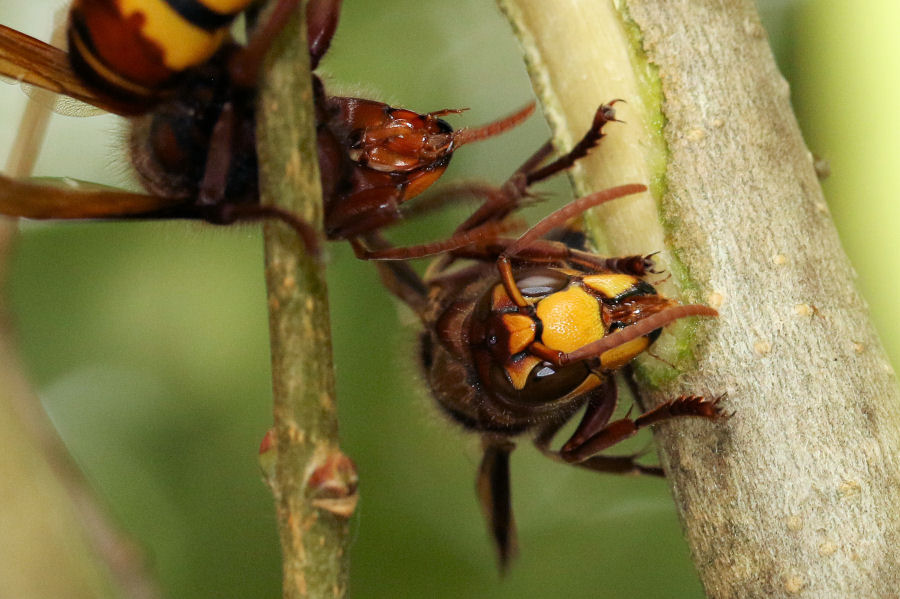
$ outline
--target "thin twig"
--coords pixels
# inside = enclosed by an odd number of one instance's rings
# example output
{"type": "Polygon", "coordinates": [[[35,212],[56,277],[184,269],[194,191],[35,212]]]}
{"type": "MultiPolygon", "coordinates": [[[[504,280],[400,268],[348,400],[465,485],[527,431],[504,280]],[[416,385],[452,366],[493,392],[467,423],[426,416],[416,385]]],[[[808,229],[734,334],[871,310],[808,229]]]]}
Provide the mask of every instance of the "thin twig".
{"type": "MultiPolygon", "coordinates": [[[[338,447],[332,353],[324,265],[306,253],[296,233],[281,223],[267,223],[264,227],[273,373],[275,454],[267,481],[273,490],[283,554],[284,597],[343,597],[347,588],[348,511],[328,502],[355,499],[355,472],[338,447]]],[[[258,143],[262,203],[278,206],[298,214],[321,230],[322,206],[317,161],[312,85],[303,24],[296,16],[283,32],[269,56],[258,106],[258,143]]]]}

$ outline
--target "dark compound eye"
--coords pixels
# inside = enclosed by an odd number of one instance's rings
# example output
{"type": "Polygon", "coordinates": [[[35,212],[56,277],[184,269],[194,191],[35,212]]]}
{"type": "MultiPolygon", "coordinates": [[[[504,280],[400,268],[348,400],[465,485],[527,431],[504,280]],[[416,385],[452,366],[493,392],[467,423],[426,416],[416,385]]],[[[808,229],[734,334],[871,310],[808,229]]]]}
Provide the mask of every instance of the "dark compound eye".
{"type": "Polygon", "coordinates": [[[561,290],[567,286],[570,280],[569,276],[556,270],[543,268],[526,271],[516,279],[516,283],[522,294],[527,297],[542,297],[554,292],[561,290]]]}
{"type": "Polygon", "coordinates": [[[438,118],[439,119],[435,119],[435,123],[437,124],[438,128],[441,133],[451,133],[453,130],[450,124],[446,121],[442,119],[438,118]]]}
{"type": "Polygon", "coordinates": [[[535,367],[530,374],[524,387],[520,390],[514,389],[502,367],[496,366],[491,367],[491,388],[497,394],[512,402],[518,402],[534,405],[548,404],[563,398],[579,387],[591,373],[586,364],[582,362],[558,368],[548,363],[543,363],[535,367]]]}
{"type": "Polygon", "coordinates": [[[557,368],[547,363],[542,364],[532,372],[526,385],[521,393],[523,400],[532,403],[546,403],[563,398],[579,387],[590,374],[590,370],[585,362],[580,362],[557,368]]]}

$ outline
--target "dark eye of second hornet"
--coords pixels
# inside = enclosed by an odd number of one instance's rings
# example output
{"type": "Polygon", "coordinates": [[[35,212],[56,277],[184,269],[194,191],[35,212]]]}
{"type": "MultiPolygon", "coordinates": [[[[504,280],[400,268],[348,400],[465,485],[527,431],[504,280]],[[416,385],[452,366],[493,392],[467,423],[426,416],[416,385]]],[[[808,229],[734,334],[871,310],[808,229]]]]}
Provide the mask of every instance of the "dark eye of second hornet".
{"type": "Polygon", "coordinates": [[[570,278],[568,275],[549,268],[538,268],[526,271],[516,276],[516,283],[523,296],[530,297],[542,297],[563,289],[568,285],[570,278]]]}

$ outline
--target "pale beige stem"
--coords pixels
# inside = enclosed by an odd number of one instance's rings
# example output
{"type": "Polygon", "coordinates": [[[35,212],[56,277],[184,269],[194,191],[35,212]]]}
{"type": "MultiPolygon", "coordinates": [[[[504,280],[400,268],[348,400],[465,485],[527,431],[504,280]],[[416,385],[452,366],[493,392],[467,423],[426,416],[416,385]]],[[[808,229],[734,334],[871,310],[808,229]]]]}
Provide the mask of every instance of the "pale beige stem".
{"type": "MultiPolygon", "coordinates": [[[[23,372],[4,305],[0,309],[0,440],[2,446],[0,468],[4,499],[0,514],[0,530],[4,539],[0,546],[0,595],[25,599],[49,597],[97,598],[125,596],[134,599],[151,599],[159,596],[159,591],[149,574],[139,548],[114,525],[68,452],[23,372]]],[[[30,177],[41,149],[55,95],[40,89],[34,89],[25,109],[4,170],[8,176],[30,177]]],[[[0,282],[5,282],[6,260],[17,236],[17,221],[4,218],[0,220],[0,282]]],[[[53,44],[64,44],[66,10],[55,14],[53,44]]]]}
{"type": "Polygon", "coordinates": [[[662,357],[686,370],[676,379],[659,360],[642,361],[643,377],[657,387],[648,395],[651,405],[681,393],[728,394],[726,408],[737,413],[728,423],[674,422],[658,426],[656,437],[699,574],[709,597],[896,597],[900,584],[900,409],[896,379],[853,282],[853,271],[840,245],[790,105],[788,87],[778,72],[753,2],[746,0],[566,0],[499,0],[521,39],[535,85],[559,144],[566,148],[585,130],[596,106],[618,96],[628,101],[618,112],[624,121],[572,175],[579,194],[633,181],[650,184],[650,194],[606,205],[597,217],[610,253],[663,251],[659,262],[673,274],[667,292],[718,307],[721,318],[702,324],[693,340],[685,329],[671,336],[662,357]]]}

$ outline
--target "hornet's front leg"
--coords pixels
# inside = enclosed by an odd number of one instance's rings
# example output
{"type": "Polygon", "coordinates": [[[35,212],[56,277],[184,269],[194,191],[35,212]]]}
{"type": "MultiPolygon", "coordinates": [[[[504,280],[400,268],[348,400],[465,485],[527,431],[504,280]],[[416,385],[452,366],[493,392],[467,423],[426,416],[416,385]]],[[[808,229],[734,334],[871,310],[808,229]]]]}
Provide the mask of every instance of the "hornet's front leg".
{"type": "MultiPolygon", "coordinates": [[[[616,474],[647,474],[657,476],[664,476],[662,469],[657,466],[646,466],[636,461],[642,454],[608,456],[595,454],[573,462],[571,453],[566,453],[550,449],[550,444],[558,431],[566,420],[551,423],[543,428],[534,441],[535,446],[549,458],[564,462],[597,472],[616,474]]],[[[585,412],[579,425],[566,445],[577,445],[578,441],[591,436],[597,431],[606,428],[618,402],[618,391],[616,382],[612,376],[607,376],[601,385],[591,392],[585,412]]]]}
{"type": "Polygon", "coordinates": [[[572,436],[562,447],[559,454],[565,461],[578,464],[595,457],[599,452],[627,439],[646,427],[659,422],[677,417],[690,416],[715,420],[727,417],[719,405],[723,395],[709,401],[702,396],[689,395],[668,401],[634,419],[627,417],[608,423],[609,417],[605,412],[601,418],[594,418],[602,409],[602,405],[592,413],[590,406],[581,424],[572,436]]]}

